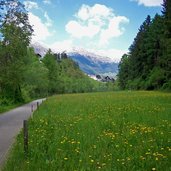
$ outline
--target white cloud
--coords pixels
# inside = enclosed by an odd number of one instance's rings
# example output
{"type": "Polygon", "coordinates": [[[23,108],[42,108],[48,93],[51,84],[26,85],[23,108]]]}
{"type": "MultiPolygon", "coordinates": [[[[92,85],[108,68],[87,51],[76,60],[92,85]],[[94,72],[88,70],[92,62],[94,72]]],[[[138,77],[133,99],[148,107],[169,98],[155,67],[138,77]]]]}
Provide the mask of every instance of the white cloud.
{"type": "Polygon", "coordinates": [[[89,13],[90,7],[87,5],[82,5],[82,6],[79,10],[77,15],[76,16],[81,19],[83,20],[87,20],[90,16],[89,13]]]}
{"type": "Polygon", "coordinates": [[[130,1],[134,1],[138,2],[139,5],[142,5],[150,7],[151,6],[161,6],[161,5],[163,2],[163,0],[132,0],[130,1]]]}
{"type": "Polygon", "coordinates": [[[45,40],[52,35],[48,29],[48,28],[44,22],[43,24],[43,22],[39,17],[35,15],[30,12],[28,13],[29,19],[30,24],[33,26],[34,33],[32,34],[34,34],[32,38],[34,42],[35,41],[41,41],[45,40]]]}
{"type": "Polygon", "coordinates": [[[129,52],[125,50],[113,49],[103,49],[101,50],[93,50],[91,51],[101,56],[105,56],[111,58],[112,61],[119,62],[120,61],[122,56],[124,56],[122,55],[129,52]]]}
{"type": "Polygon", "coordinates": [[[67,32],[71,34],[74,37],[78,38],[87,37],[91,38],[95,36],[100,30],[100,28],[98,26],[91,23],[87,23],[89,24],[86,26],[85,26],[80,23],[76,21],[73,20],[71,21],[67,24],[65,28],[67,32]]]}
{"type": "Polygon", "coordinates": [[[28,10],[33,9],[38,9],[39,8],[37,3],[32,1],[24,1],[25,8],[28,10]]]}
{"type": "Polygon", "coordinates": [[[62,41],[58,41],[50,45],[50,48],[55,52],[61,52],[65,51],[69,52],[72,51],[73,44],[72,40],[64,40],[62,41]]]}
{"type": "Polygon", "coordinates": [[[91,18],[110,17],[108,16],[113,15],[112,13],[112,9],[105,6],[106,5],[96,4],[92,7],[83,4],[82,7],[81,7],[76,15],[76,17],[77,17],[82,20],[85,21],[83,20],[87,20],[91,18]]]}
{"type": "Polygon", "coordinates": [[[107,44],[110,39],[121,35],[124,33],[124,29],[120,27],[120,24],[129,22],[129,20],[124,16],[116,16],[111,8],[109,8],[104,5],[99,4],[95,4],[94,6],[85,5],[83,4],[79,10],[77,14],[75,14],[76,19],[72,20],[67,23],[65,28],[68,33],[73,37],[78,38],[87,37],[92,38],[97,35],[100,36],[100,44],[102,45],[107,44]]]}
{"type": "Polygon", "coordinates": [[[123,23],[128,23],[129,21],[126,17],[122,16],[117,16],[119,17],[114,17],[109,20],[109,24],[107,29],[102,29],[100,36],[100,39],[99,44],[103,46],[104,45],[108,44],[109,40],[115,37],[118,37],[123,34],[124,30],[124,28],[120,27],[120,24],[123,23]]]}
{"type": "Polygon", "coordinates": [[[46,19],[46,23],[45,23],[47,27],[51,27],[53,23],[49,16],[48,15],[46,11],[44,14],[44,16],[46,19]]]}
{"type": "Polygon", "coordinates": [[[46,4],[51,4],[51,0],[43,0],[43,3],[46,4]]]}

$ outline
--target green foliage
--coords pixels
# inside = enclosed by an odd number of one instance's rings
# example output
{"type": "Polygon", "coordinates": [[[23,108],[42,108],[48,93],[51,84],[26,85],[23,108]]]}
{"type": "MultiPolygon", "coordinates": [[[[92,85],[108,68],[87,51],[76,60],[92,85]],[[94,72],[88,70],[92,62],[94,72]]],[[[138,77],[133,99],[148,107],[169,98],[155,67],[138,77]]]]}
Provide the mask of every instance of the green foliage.
{"type": "Polygon", "coordinates": [[[103,86],[99,83],[91,79],[87,76],[79,69],[78,65],[68,58],[67,53],[53,54],[50,49],[42,60],[38,58],[35,54],[33,49],[29,47],[30,42],[33,30],[28,21],[28,15],[22,3],[17,0],[0,0],[0,8],[1,12],[0,19],[0,33],[1,35],[0,44],[0,95],[1,103],[6,103],[6,105],[14,103],[22,103],[26,101],[30,100],[34,98],[43,97],[59,93],[70,93],[87,92],[103,90],[112,89],[107,85],[103,86]]]}
{"type": "Polygon", "coordinates": [[[118,70],[119,68],[118,79],[119,77],[118,81],[119,79],[119,84],[121,88],[121,89],[125,89],[127,85],[126,84],[128,81],[130,75],[129,71],[130,65],[129,56],[126,54],[125,53],[122,57],[120,62],[119,65],[118,70]]]}
{"type": "Polygon", "coordinates": [[[162,89],[165,90],[171,90],[171,80],[167,81],[163,86],[162,89]]]}
{"type": "Polygon", "coordinates": [[[22,86],[22,90],[23,94],[25,91],[25,98],[34,98],[43,97],[47,96],[48,92],[48,82],[49,84],[48,75],[48,70],[44,64],[40,62],[38,58],[35,54],[33,49],[31,48],[27,50],[27,60],[26,62],[27,64],[25,68],[24,75],[24,80],[22,86]]]}
{"type": "Polygon", "coordinates": [[[156,89],[154,88],[158,89],[161,88],[163,84],[165,81],[165,74],[164,70],[163,70],[160,68],[156,68],[158,67],[154,68],[153,69],[149,75],[150,75],[147,81],[147,83],[148,83],[146,88],[149,89],[156,89]]]}
{"type": "Polygon", "coordinates": [[[21,105],[23,103],[15,103],[14,105],[13,101],[8,100],[10,99],[4,98],[1,97],[0,100],[0,114],[8,111],[17,107],[21,105]]]}
{"type": "Polygon", "coordinates": [[[22,102],[24,100],[22,96],[21,87],[23,79],[23,73],[25,65],[24,60],[25,57],[27,53],[27,47],[29,44],[32,33],[32,31],[31,27],[28,22],[28,18],[27,13],[25,13],[23,6],[19,1],[15,0],[15,4],[14,2],[9,0],[10,1],[0,1],[2,6],[1,7],[1,11],[3,15],[0,16],[0,31],[1,35],[0,50],[0,66],[1,64],[0,71],[1,75],[0,76],[0,93],[2,98],[7,98],[16,103],[18,102],[22,102]]]}
{"type": "Polygon", "coordinates": [[[113,170],[122,171],[130,171],[161,170],[168,171],[171,166],[171,149],[170,144],[171,140],[169,133],[171,126],[170,107],[171,97],[171,93],[151,92],[132,92],[134,91],[123,92],[119,91],[106,93],[76,94],[53,96],[43,103],[39,110],[34,113],[33,118],[29,120],[29,148],[28,157],[24,157],[23,144],[23,136],[22,131],[18,137],[16,144],[3,171],[16,171],[20,170],[29,171],[42,171],[46,170],[53,171],[68,171],[72,170],[87,171],[94,171],[98,170],[109,171],[113,170]]]}
{"type": "Polygon", "coordinates": [[[81,71],[76,63],[68,57],[65,53],[61,54],[51,54],[53,53],[49,50],[45,56],[42,61],[48,69],[49,89],[49,93],[50,95],[58,93],[76,93],[83,92],[81,93],[87,92],[98,91],[98,87],[99,83],[91,79],[81,71]]]}
{"type": "Polygon", "coordinates": [[[121,89],[145,89],[149,90],[165,88],[168,89],[167,84],[168,86],[171,79],[171,33],[171,23],[170,25],[171,19],[171,4],[169,0],[164,0],[163,9],[163,17],[157,14],[152,21],[149,15],[141,26],[133,43],[130,47],[129,51],[129,55],[124,56],[120,63],[119,70],[118,78],[120,85],[121,89]]]}
{"type": "Polygon", "coordinates": [[[32,99],[60,93],[73,93],[112,90],[113,88],[113,84],[106,84],[100,83],[91,79],[81,71],[76,63],[69,59],[66,53],[54,54],[49,50],[43,59],[40,58],[35,54],[33,49],[29,47],[33,30],[29,23],[27,11],[25,9],[23,4],[17,0],[0,0],[0,8],[1,12],[0,19],[0,73],[0,94],[1,104],[8,105],[19,103],[23,103],[32,99]]]}

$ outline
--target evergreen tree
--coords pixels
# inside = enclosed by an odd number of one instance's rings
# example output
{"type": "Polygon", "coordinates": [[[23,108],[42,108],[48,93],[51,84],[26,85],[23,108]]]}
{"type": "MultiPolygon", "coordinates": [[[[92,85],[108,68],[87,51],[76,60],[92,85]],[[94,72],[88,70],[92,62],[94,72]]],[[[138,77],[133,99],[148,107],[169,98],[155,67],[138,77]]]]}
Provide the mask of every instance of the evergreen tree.
{"type": "Polygon", "coordinates": [[[162,59],[163,61],[162,53],[163,55],[164,38],[163,33],[164,35],[164,31],[163,24],[164,26],[163,18],[157,14],[156,15],[153,20],[151,25],[150,28],[148,36],[147,47],[148,51],[147,55],[146,68],[145,67],[146,72],[144,72],[146,75],[146,82],[143,88],[146,89],[157,89],[163,86],[164,82],[165,82],[165,78],[163,70],[160,65],[161,61],[162,59]]]}
{"type": "Polygon", "coordinates": [[[125,54],[124,54],[121,59],[120,63],[119,64],[118,70],[119,70],[118,76],[119,82],[119,86],[122,88],[120,89],[124,89],[127,88],[128,80],[129,82],[130,72],[130,66],[129,55],[125,54]]]}
{"type": "Polygon", "coordinates": [[[130,52],[131,64],[130,64],[132,68],[131,69],[131,75],[132,79],[139,77],[142,75],[142,72],[144,68],[144,64],[146,59],[146,40],[145,38],[149,30],[149,29],[151,22],[151,17],[149,16],[148,15],[146,19],[140,27],[139,31],[135,39],[134,40],[133,44],[130,46],[129,50],[130,52]]]}
{"type": "Polygon", "coordinates": [[[169,0],[164,0],[163,3],[163,9],[162,11],[164,19],[164,26],[165,30],[164,35],[165,36],[164,45],[165,45],[163,51],[163,60],[161,62],[162,68],[165,70],[166,80],[165,86],[170,88],[171,90],[171,68],[170,70],[171,66],[171,1],[169,0]]]}
{"type": "Polygon", "coordinates": [[[163,15],[161,16],[157,14],[152,21],[149,15],[141,26],[138,33],[129,49],[129,56],[122,58],[119,67],[119,72],[118,77],[121,88],[147,89],[154,89],[167,88],[171,89],[171,31],[171,0],[164,0],[163,5],[163,12],[162,10],[163,15]]]}

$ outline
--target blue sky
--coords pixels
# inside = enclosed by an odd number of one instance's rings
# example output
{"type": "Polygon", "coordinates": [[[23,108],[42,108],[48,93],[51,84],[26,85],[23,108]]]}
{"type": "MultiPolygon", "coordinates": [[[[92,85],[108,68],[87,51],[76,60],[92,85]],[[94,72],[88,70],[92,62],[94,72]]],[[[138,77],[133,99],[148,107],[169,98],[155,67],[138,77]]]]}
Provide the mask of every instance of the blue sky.
{"type": "Polygon", "coordinates": [[[107,56],[118,62],[122,55],[127,52],[129,47],[133,41],[137,33],[140,26],[145,19],[147,15],[151,15],[153,18],[156,13],[161,13],[161,6],[162,0],[29,0],[22,0],[26,7],[29,13],[29,19],[32,26],[33,24],[33,29],[35,30],[32,42],[38,42],[48,47],[57,51],[72,51],[73,48],[78,49],[84,49],[102,56],[107,56]]]}

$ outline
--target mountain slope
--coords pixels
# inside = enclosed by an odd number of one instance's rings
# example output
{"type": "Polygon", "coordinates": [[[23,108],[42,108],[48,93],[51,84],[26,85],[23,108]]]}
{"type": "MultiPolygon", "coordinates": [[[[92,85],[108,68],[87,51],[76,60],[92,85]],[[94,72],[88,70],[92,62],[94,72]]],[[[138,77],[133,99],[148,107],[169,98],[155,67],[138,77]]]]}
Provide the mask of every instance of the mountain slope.
{"type": "Polygon", "coordinates": [[[118,63],[112,62],[107,61],[106,63],[103,57],[103,61],[97,58],[96,57],[96,61],[92,56],[81,54],[78,52],[76,53],[70,53],[68,54],[70,57],[71,58],[78,63],[82,71],[83,71],[89,75],[106,74],[106,75],[110,73],[111,74],[112,72],[114,76],[118,71],[118,63]]]}
{"type": "Polygon", "coordinates": [[[44,57],[48,50],[48,48],[44,47],[44,46],[37,42],[34,43],[30,45],[30,46],[34,48],[35,55],[36,54],[37,54],[43,57],[44,57]]]}
{"type": "MultiPolygon", "coordinates": [[[[70,52],[67,52],[67,55],[76,62],[77,62],[79,66],[82,71],[89,75],[99,75],[97,74],[109,76],[114,76],[117,74],[118,70],[118,63],[114,62],[111,58],[105,57],[103,57],[87,51],[83,49],[79,49],[73,48],[74,49],[70,52]]],[[[46,53],[48,49],[40,44],[39,43],[35,43],[31,45],[34,49],[36,54],[38,54],[42,56],[43,57],[46,53]]],[[[55,52],[57,52],[56,48],[52,50],[55,52]]]]}

